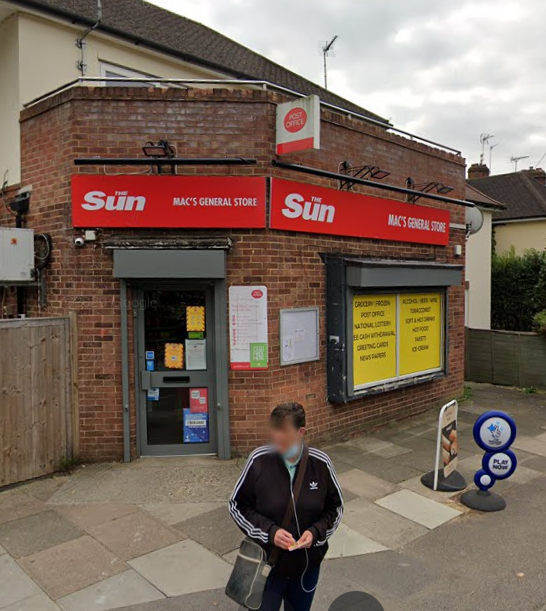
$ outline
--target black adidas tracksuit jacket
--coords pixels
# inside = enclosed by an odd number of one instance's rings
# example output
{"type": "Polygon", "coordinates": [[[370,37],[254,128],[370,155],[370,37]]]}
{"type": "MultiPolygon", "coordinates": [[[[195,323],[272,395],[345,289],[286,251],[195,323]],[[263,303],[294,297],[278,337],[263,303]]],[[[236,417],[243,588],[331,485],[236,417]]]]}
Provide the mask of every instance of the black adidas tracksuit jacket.
{"type": "MultiPolygon", "coordinates": [[[[296,507],[296,513],[287,529],[297,541],[305,530],[311,530],[314,538],[312,547],[308,550],[282,551],[275,565],[275,573],[285,576],[300,576],[305,570],[308,556],[308,570],[318,566],[324,557],[328,548],[327,540],[334,533],[341,521],[343,513],[343,498],[333,465],[329,457],[324,452],[309,447],[309,455],[300,495],[296,507]]],[[[273,548],[274,537],[282,522],[288,505],[292,501],[290,476],[282,458],[272,446],[265,446],[257,449],[250,455],[229,502],[230,513],[241,530],[264,548],[268,556],[273,548]]],[[[299,474],[296,469],[294,483],[299,474]]]]}

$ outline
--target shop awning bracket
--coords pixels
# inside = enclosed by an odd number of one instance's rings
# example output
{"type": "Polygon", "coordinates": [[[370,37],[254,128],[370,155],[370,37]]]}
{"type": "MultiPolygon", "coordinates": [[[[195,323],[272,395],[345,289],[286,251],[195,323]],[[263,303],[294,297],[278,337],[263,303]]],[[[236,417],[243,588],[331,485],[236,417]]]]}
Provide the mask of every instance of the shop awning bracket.
{"type": "Polygon", "coordinates": [[[132,158],[108,158],[92,157],[90,158],[79,158],[74,160],[75,166],[148,166],[157,168],[159,174],[161,168],[165,167],[173,169],[179,166],[219,166],[223,165],[232,166],[253,166],[257,164],[257,158],[234,157],[218,158],[152,158],[148,157],[132,158]]]}
{"type": "MultiPolygon", "coordinates": [[[[404,187],[378,182],[356,177],[351,177],[349,182],[382,190],[386,190],[411,196],[415,196],[419,197],[456,205],[473,208],[475,205],[468,201],[457,199],[431,193],[427,193],[404,187]]],[[[288,163],[277,160],[272,160],[272,165],[277,168],[330,179],[341,182],[347,182],[347,175],[341,173],[324,170],[292,163],[288,163]]]]}

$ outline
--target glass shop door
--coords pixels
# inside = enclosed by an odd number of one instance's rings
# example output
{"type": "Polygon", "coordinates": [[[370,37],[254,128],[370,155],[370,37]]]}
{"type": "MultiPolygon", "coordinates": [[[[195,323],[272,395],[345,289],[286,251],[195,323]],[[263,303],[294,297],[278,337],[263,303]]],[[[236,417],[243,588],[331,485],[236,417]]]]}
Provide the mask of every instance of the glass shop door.
{"type": "Polygon", "coordinates": [[[144,456],[161,456],[211,454],[217,454],[217,436],[215,405],[214,337],[213,294],[209,287],[197,288],[143,288],[139,293],[139,304],[137,317],[139,382],[140,386],[140,453],[144,456]]]}

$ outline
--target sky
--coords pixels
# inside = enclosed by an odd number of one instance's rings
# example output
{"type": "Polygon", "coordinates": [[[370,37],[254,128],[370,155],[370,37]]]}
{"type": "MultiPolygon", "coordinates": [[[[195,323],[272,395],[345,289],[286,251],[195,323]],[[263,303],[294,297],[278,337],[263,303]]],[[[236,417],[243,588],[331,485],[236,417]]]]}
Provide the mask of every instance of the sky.
{"type": "MultiPolygon", "coordinates": [[[[509,0],[460,0],[456,2],[435,0],[149,0],[155,4],[205,24],[313,81],[323,84],[323,69],[320,43],[338,35],[333,54],[328,61],[328,78],[330,90],[390,120],[397,127],[461,150],[469,165],[479,161],[482,150],[480,134],[491,134],[493,174],[514,171],[510,157],[529,155],[519,163],[518,169],[537,165],[546,150],[546,45],[544,39],[546,4],[543,0],[529,0],[519,3],[509,0]]],[[[485,146],[485,161],[489,166],[490,150],[485,146]]],[[[540,165],[546,168],[546,155],[540,165]]]]}

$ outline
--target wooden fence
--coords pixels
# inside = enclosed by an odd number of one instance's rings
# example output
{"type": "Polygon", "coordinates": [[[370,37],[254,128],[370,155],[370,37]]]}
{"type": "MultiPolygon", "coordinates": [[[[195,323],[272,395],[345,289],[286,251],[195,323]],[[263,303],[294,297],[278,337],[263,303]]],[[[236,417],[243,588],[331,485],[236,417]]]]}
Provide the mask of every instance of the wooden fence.
{"type": "Polygon", "coordinates": [[[49,474],[57,470],[63,458],[72,458],[76,450],[74,442],[78,433],[73,397],[75,347],[76,320],[72,318],[0,320],[0,487],[49,474]]]}
{"type": "Polygon", "coordinates": [[[546,337],[533,333],[479,330],[466,328],[465,370],[466,379],[470,381],[485,382],[502,385],[542,389],[546,389],[546,337]]]}

